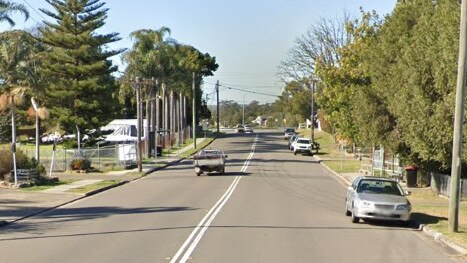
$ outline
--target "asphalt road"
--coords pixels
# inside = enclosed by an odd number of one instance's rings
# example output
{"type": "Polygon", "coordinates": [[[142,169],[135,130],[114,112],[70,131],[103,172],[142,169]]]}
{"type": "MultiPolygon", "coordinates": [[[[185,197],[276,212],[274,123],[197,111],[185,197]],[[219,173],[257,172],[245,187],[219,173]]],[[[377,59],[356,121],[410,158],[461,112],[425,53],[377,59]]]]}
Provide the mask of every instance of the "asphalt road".
{"type": "Polygon", "coordinates": [[[326,170],[310,156],[294,155],[287,150],[287,144],[280,133],[263,131],[255,134],[229,134],[213,143],[209,147],[223,149],[228,155],[228,164],[225,175],[196,176],[190,160],[186,161],[125,185],[81,200],[5,227],[0,230],[0,262],[27,262],[42,263],[49,262],[194,262],[211,263],[266,262],[270,263],[299,262],[408,262],[439,263],[464,261],[456,253],[432,241],[418,230],[387,223],[369,223],[352,224],[344,214],[344,201],[345,187],[341,180],[326,170]]]}

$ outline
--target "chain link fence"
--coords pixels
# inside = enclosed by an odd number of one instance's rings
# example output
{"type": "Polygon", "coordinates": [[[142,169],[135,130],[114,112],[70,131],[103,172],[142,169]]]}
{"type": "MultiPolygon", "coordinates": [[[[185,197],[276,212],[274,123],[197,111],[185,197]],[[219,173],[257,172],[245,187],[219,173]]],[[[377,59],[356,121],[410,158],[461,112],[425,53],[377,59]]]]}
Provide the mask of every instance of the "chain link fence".
{"type": "MultiPolygon", "coordinates": [[[[40,155],[40,161],[46,169],[47,173],[54,172],[63,172],[70,169],[70,165],[74,159],[85,158],[91,161],[91,166],[99,171],[114,170],[120,170],[136,165],[136,146],[133,144],[118,144],[107,146],[98,147],[91,148],[71,149],[41,150],[40,155]]],[[[34,157],[34,150],[29,150],[24,152],[30,157],[34,157]]]]}

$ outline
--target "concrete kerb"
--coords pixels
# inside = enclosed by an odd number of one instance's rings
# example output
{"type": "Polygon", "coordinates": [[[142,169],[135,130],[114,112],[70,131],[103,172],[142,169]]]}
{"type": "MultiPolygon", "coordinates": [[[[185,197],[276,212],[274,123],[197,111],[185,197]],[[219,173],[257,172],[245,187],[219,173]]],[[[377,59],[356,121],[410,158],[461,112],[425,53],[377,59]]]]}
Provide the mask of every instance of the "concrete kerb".
{"type": "MultiPolygon", "coordinates": [[[[448,239],[447,237],[440,233],[425,225],[426,224],[421,224],[418,222],[414,222],[415,226],[418,226],[418,230],[423,232],[426,235],[433,238],[436,241],[452,249],[460,254],[465,255],[467,254],[467,248],[466,248],[459,244],[453,241],[448,239]]],[[[348,186],[350,186],[352,182],[351,182],[341,174],[336,172],[331,169],[326,165],[325,165],[319,157],[315,157],[321,165],[342,181],[348,186]]]]}

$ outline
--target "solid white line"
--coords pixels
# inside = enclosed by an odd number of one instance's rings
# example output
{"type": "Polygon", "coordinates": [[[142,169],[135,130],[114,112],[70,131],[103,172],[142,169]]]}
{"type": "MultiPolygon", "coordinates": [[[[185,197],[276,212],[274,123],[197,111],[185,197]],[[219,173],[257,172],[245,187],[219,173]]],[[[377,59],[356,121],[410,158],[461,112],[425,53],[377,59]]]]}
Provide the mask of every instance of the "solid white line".
{"type": "Polygon", "coordinates": [[[214,213],[211,216],[206,224],[204,225],[199,233],[180,261],[180,263],[185,263],[189,258],[192,253],[204,234],[211,224],[214,219],[229,199],[233,193],[236,187],[240,181],[242,177],[236,177],[239,179],[235,181],[235,185],[231,190],[228,195],[223,201],[216,209],[214,213]]]}
{"type": "MultiPolygon", "coordinates": [[[[232,183],[228,189],[224,194],[209,211],[192,232],[174,256],[169,263],[175,263],[188,245],[192,242],[179,262],[184,263],[187,261],[191,254],[194,250],[204,234],[214,219],[233,193],[236,187],[240,181],[242,177],[241,176],[237,176],[232,183]]],[[[254,152],[258,138],[258,135],[257,135],[251,148],[251,151],[240,172],[245,172],[254,154],[254,152]]]]}
{"type": "Polygon", "coordinates": [[[177,252],[173,258],[171,259],[170,263],[175,263],[180,256],[191,241],[195,235],[204,223],[209,217],[215,209],[228,195],[231,190],[236,184],[236,183],[240,177],[237,176],[232,183],[228,189],[224,194],[210,210],[191,233],[187,239],[177,252]]]}

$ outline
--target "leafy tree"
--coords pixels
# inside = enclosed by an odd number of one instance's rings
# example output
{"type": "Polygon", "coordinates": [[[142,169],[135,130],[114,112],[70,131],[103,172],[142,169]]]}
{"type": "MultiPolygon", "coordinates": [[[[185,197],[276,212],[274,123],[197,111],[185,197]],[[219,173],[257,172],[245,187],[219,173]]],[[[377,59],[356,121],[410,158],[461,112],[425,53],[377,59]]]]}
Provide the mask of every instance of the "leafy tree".
{"type": "Polygon", "coordinates": [[[0,79],[2,80],[0,86],[0,93],[2,97],[0,104],[0,120],[2,133],[0,135],[1,139],[5,141],[9,139],[11,129],[7,128],[11,126],[10,119],[11,121],[12,98],[14,98],[16,115],[15,118],[19,123],[25,120],[19,117],[24,113],[25,113],[24,108],[19,106],[24,100],[24,95],[31,90],[24,81],[23,68],[22,66],[24,62],[30,60],[35,41],[29,34],[23,31],[15,30],[13,31],[7,31],[0,34],[0,79]]]}
{"type": "Polygon", "coordinates": [[[445,168],[449,166],[451,158],[452,136],[452,124],[454,103],[458,45],[459,5],[455,2],[444,0],[429,2],[418,0],[399,2],[392,15],[388,17],[382,27],[372,66],[374,84],[376,91],[380,93],[387,102],[388,108],[397,120],[397,132],[400,151],[410,162],[416,162],[428,167],[434,167],[445,168]]]}
{"type": "MultiPolygon", "coordinates": [[[[192,91],[193,71],[197,74],[195,79],[197,90],[197,95],[196,100],[198,105],[196,114],[197,118],[209,116],[207,107],[203,107],[200,84],[204,76],[211,76],[218,67],[215,57],[211,57],[208,53],[203,54],[198,50],[191,46],[179,43],[173,39],[164,37],[171,32],[169,28],[165,27],[156,30],[146,29],[135,31],[131,35],[135,40],[134,47],[123,55],[123,60],[127,65],[124,77],[125,83],[131,83],[135,76],[146,78],[154,78],[159,79],[161,83],[166,83],[170,89],[180,92],[188,96],[192,97],[192,91]]],[[[188,112],[189,117],[192,112],[188,112]]],[[[189,110],[193,107],[189,106],[189,110]]],[[[126,94],[131,94],[127,91],[126,94]]]]}
{"type": "Polygon", "coordinates": [[[129,35],[135,41],[132,48],[122,54],[122,60],[126,66],[124,74],[121,83],[119,94],[120,101],[124,104],[126,112],[130,113],[128,117],[132,117],[136,116],[136,101],[133,88],[136,76],[145,79],[158,79],[160,83],[167,82],[166,78],[171,72],[170,51],[176,43],[176,41],[166,37],[172,31],[166,27],[162,27],[156,30],[148,29],[136,30],[129,35]]]}
{"type": "Polygon", "coordinates": [[[44,9],[40,10],[48,16],[55,19],[55,23],[45,22],[45,27],[40,29],[42,42],[48,45],[48,49],[43,55],[47,59],[46,72],[52,81],[46,90],[49,97],[44,101],[50,110],[52,119],[67,132],[73,132],[77,126],[80,130],[97,128],[105,124],[114,118],[119,111],[119,104],[115,93],[117,89],[117,83],[111,74],[117,71],[117,67],[112,65],[110,58],[122,52],[124,50],[108,50],[105,45],[120,40],[118,33],[102,34],[95,33],[98,29],[105,25],[108,9],[104,7],[105,3],[95,0],[45,0],[51,5],[55,12],[44,9]]]}

